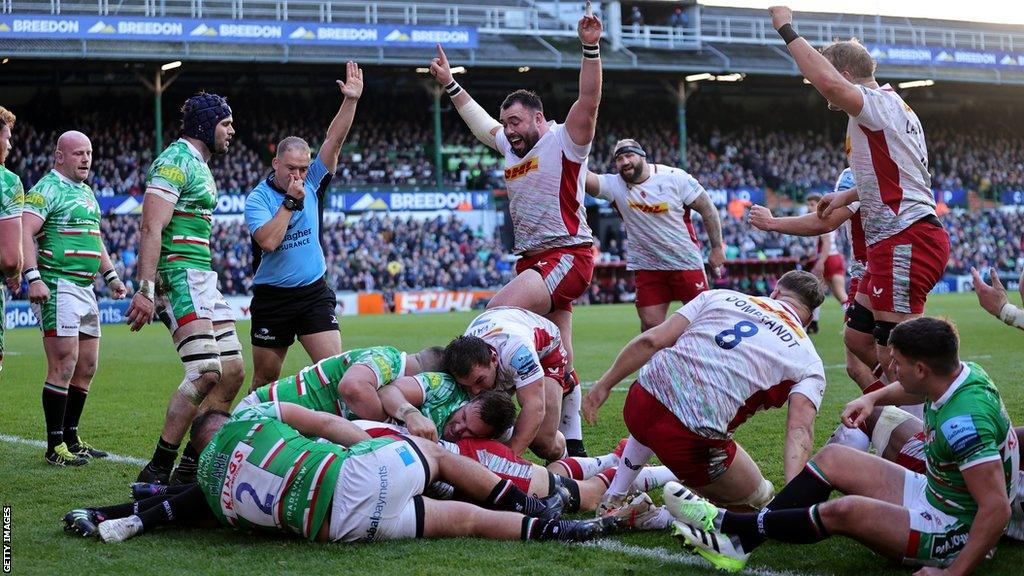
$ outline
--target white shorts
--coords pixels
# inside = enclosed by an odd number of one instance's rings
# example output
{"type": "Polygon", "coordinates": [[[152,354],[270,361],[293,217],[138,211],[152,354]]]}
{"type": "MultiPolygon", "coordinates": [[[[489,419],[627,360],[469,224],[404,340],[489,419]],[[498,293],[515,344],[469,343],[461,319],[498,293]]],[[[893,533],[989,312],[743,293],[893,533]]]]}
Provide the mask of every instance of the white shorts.
{"type": "Polygon", "coordinates": [[[255,392],[253,392],[243,397],[232,411],[232,414],[236,414],[242,410],[251,406],[254,406],[261,403],[260,400],[255,392]]]}
{"type": "Polygon", "coordinates": [[[232,310],[217,287],[218,277],[216,272],[191,269],[172,269],[159,272],[156,305],[157,316],[164,322],[173,333],[181,326],[199,318],[208,319],[215,323],[235,320],[232,310]]]}
{"type": "Polygon", "coordinates": [[[910,529],[924,533],[945,533],[959,522],[956,518],[934,508],[928,501],[926,497],[927,477],[923,474],[905,470],[904,479],[903,501],[902,505],[910,511],[910,529]]]}
{"type": "Polygon", "coordinates": [[[44,336],[77,337],[80,333],[95,337],[101,337],[98,304],[92,285],[81,286],[62,278],[57,278],[56,283],[50,282],[46,283],[51,292],[49,300],[42,304],[32,304],[33,311],[39,320],[44,336]]]}
{"type": "Polygon", "coordinates": [[[430,476],[428,465],[412,441],[401,440],[390,443],[365,454],[354,454],[346,458],[339,473],[330,516],[330,540],[349,542],[416,538],[422,536],[424,515],[422,495],[430,476]]]}

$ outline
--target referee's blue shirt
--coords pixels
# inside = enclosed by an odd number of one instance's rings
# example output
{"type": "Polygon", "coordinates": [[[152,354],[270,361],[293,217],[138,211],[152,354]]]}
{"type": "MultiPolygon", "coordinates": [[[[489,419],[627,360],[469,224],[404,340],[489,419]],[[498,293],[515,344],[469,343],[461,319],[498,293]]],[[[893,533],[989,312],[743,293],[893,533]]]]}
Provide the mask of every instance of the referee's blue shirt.
{"type": "MultiPolygon", "coordinates": [[[[319,238],[320,229],[318,195],[326,192],[324,185],[331,175],[318,154],[309,166],[304,183],[305,195],[303,208],[293,212],[285,235],[279,247],[271,253],[264,252],[253,279],[254,284],[275,286],[284,288],[306,286],[320,279],[326,273],[326,265],[319,238]]],[[[272,184],[273,173],[257,185],[247,196],[245,208],[245,220],[251,235],[274,217],[281,205],[284,197],[284,191],[272,184]]],[[[253,237],[253,247],[254,255],[260,247],[253,237]]]]}

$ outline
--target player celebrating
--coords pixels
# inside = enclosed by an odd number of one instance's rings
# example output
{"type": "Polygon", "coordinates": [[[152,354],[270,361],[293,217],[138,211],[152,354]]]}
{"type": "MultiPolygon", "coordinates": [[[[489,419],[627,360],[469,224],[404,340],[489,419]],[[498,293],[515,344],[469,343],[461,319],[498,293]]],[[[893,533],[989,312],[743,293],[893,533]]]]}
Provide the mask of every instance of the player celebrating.
{"type": "Polygon", "coordinates": [[[709,287],[701,251],[690,217],[692,209],[701,214],[711,247],[708,259],[713,276],[717,277],[725,259],[719,214],[709,195],[694,178],[683,170],[646,162],[646,152],[636,140],[626,139],[616,143],[613,154],[619,175],[586,173],[586,193],[612,202],[623,219],[629,243],[626,269],[635,271],[637,292],[636,305],[643,332],[664,322],[670,301],[677,300],[687,303],[709,287]]]}
{"type": "MultiPolygon", "coordinates": [[[[516,264],[517,276],[490,300],[489,307],[514,306],[545,315],[557,325],[562,335],[567,356],[566,372],[573,385],[567,391],[570,412],[578,411],[580,394],[572,360],[572,302],[586,292],[593,275],[592,233],[586,221],[584,194],[588,158],[594,134],[601,95],[602,77],[599,43],[602,32],[602,23],[591,14],[588,1],[586,14],[579,20],[577,32],[583,46],[578,98],[569,111],[564,124],[546,120],[541,100],[533,91],[517,90],[506,97],[500,108],[500,123],[488,115],[452,77],[448,61],[441,47],[430,66],[431,73],[452,99],[454,105],[473,133],[480,141],[504,156],[506,184],[515,239],[514,252],[521,257],[516,264]]],[[[581,437],[569,437],[570,454],[585,455],[581,437]]]]}
{"type": "MultiPolygon", "coordinates": [[[[903,322],[892,331],[891,343],[899,381],[848,403],[842,417],[846,426],[859,426],[876,405],[909,404],[925,399],[924,453],[927,461],[926,474],[918,474],[881,458],[843,446],[826,445],[765,509],[755,514],[737,514],[718,509],[699,498],[679,502],[678,514],[687,525],[676,525],[685,542],[720,568],[742,569],[750,552],[767,538],[792,543],[813,543],[834,535],[844,535],[857,540],[878,553],[904,563],[947,567],[950,574],[969,574],[997,543],[1011,516],[1009,498],[1016,494],[1019,464],[1018,441],[996,388],[979,365],[959,362],[956,328],[944,320],[924,317],[903,322]],[[833,489],[843,492],[846,497],[828,500],[833,489]]],[[[938,573],[925,568],[920,574],[938,573]]]]}
{"type": "MultiPolygon", "coordinates": [[[[23,185],[19,177],[7,169],[4,165],[11,148],[11,133],[16,119],[15,115],[0,105],[0,272],[5,278],[13,293],[20,288],[20,279],[23,260],[21,218],[24,201],[23,185]]],[[[5,314],[4,292],[0,287],[0,368],[2,368],[4,342],[5,314]]]]}
{"type": "Polygon", "coordinates": [[[833,43],[819,52],[797,34],[792,25],[792,10],[777,5],[769,9],[773,22],[803,75],[828,101],[830,109],[843,110],[849,115],[846,144],[850,167],[857,185],[856,192],[826,195],[817,208],[823,213],[859,198],[863,226],[868,247],[868,280],[858,288],[870,298],[875,324],[874,334],[881,366],[889,367],[888,335],[896,323],[922,314],[928,293],[941,277],[949,255],[949,237],[937,218],[928,169],[927,149],[921,124],[916,114],[889,85],[879,86],[874,77],[875,63],[866,49],[854,40],[833,43]]]}
{"type": "MultiPolygon", "coordinates": [[[[990,274],[991,286],[985,283],[976,269],[972,267],[973,285],[981,307],[994,316],[1010,326],[1024,330],[1024,311],[1008,301],[1006,291],[999,278],[995,267],[991,267],[990,274]]],[[[1018,284],[1022,300],[1024,302],[1024,271],[1022,271],[1018,284]]]]}
{"type": "MultiPolygon", "coordinates": [[[[226,153],[234,133],[232,112],[225,99],[215,94],[201,93],[188,99],[182,108],[182,137],[169,146],[158,156],[149,169],[143,205],[137,268],[138,289],[126,313],[131,331],[138,331],[153,318],[155,310],[171,331],[172,340],[185,369],[185,376],[169,402],[162,431],[152,458],[139,474],[138,481],[168,483],[181,441],[204,399],[209,407],[225,409],[230,406],[244,378],[244,366],[232,312],[217,287],[217,273],[211,270],[210,238],[212,213],[216,204],[217,188],[208,164],[212,155],[226,153]]],[[[187,446],[174,481],[187,484],[194,480],[198,452],[187,446]]]]}
{"type": "Polygon", "coordinates": [[[824,368],[803,327],[824,298],[820,281],[807,271],[791,271],[781,277],[769,300],[726,290],[711,290],[701,294],[660,325],[632,339],[584,399],[584,412],[589,422],[596,422],[597,409],[607,400],[611,388],[634,371],[640,371],[627,396],[623,413],[631,437],[622,454],[622,466],[605,496],[611,502],[626,493],[636,469],[654,454],[685,484],[710,499],[730,508],[744,506],[759,508],[771,499],[773,488],[750,457],[732,438],[732,432],[758,410],[780,407],[789,401],[786,439],[783,452],[785,478],[795,478],[811,454],[814,420],[825,389],[824,368]]]}
{"type": "Polygon", "coordinates": [[[550,461],[560,459],[566,452],[566,438],[583,438],[578,410],[563,398],[577,383],[567,383],[565,350],[562,345],[559,329],[550,321],[530,311],[513,307],[490,308],[475,319],[467,329],[464,336],[455,339],[445,348],[444,371],[451,374],[472,396],[491,388],[515,394],[520,407],[509,446],[519,456],[528,448],[540,457],[550,461]]]}
{"type": "Polygon", "coordinates": [[[80,132],[70,131],[58,137],[53,167],[26,195],[22,218],[24,265],[24,277],[28,284],[29,298],[40,324],[47,361],[47,372],[42,397],[47,433],[46,462],[59,466],[79,466],[87,463],[89,458],[102,458],[108,454],[94,448],[79,437],[78,426],[92,379],[97,369],[99,353],[100,324],[98,304],[92,285],[97,273],[101,272],[115,299],[125,298],[127,290],[115,271],[101,238],[99,205],[90,186],[85,183],[92,165],[92,149],[90,139],[80,132]]]}

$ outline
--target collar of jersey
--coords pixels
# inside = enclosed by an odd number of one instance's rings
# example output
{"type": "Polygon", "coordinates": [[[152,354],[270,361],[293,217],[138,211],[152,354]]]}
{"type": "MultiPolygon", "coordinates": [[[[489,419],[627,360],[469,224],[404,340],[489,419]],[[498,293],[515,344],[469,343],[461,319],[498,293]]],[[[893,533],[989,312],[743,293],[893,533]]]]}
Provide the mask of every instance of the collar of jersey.
{"type": "Polygon", "coordinates": [[[79,186],[84,184],[85,182],[77,183],[70,179],[65,176],[55,169],[51,169],[51,172],[63,182],[71,186],[79,186]]]}
{"type": "Polygon", "coordinates": [[[946,392],[938,399],[932,403],[933,409],[939,409],[947,402],[960,386],[968,377],[971,371],[969,366],[962,362],[960,362],[961,370],[959,375],[950,385],[946,392]]]}
{"type": "Polygon", "coordinates": [[[191,154],[197,159],[205,163],[205,160],[200,152],[189,142],[183,138],[179,138],[178,142],[183,143],[191,154]]]}
{"type": "Polygon", "coordinates": [[[274,177],[277,171],[271,170],[265,180],[266,183],[270,189],[277,193],[282,195],[286,195],[287,191],[280,188],[276,183],[274,177]]]}

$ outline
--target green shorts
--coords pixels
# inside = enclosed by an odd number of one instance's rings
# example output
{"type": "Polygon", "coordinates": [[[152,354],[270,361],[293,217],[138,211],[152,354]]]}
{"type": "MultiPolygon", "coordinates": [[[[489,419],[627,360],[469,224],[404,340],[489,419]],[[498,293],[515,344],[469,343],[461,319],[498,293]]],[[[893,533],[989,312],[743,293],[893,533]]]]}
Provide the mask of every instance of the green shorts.
{"type": "Polygon", "coordinates": [[[231,309],[217,288],[217,272],[181,268],[158,270],[156,307],[158,316],[173,333],[180,327],[199,318],[208,319],[214,322],[234,321],[234,315],[231,309]]]}
{"type": "Polygon", "coordinates": [[[50,290],[50,298],[43,304],[33,304],[32,309],[39,321],[44,337],[69,337],[84,334],[94,337],[101,337],[98,304],[92,285],[82,286],[68,280],[45,275],[42,280],[50,290]]]}

